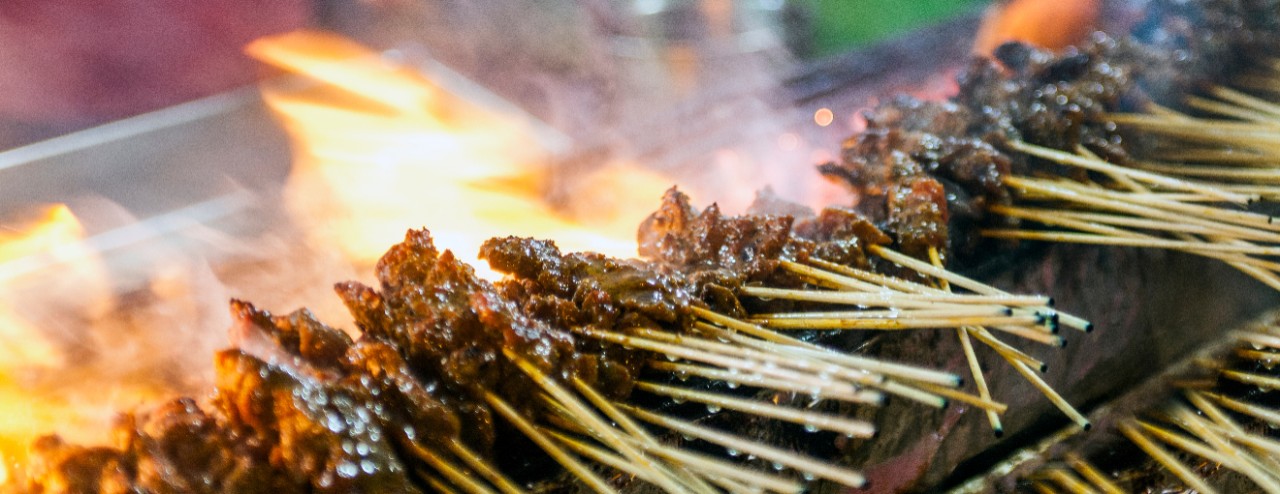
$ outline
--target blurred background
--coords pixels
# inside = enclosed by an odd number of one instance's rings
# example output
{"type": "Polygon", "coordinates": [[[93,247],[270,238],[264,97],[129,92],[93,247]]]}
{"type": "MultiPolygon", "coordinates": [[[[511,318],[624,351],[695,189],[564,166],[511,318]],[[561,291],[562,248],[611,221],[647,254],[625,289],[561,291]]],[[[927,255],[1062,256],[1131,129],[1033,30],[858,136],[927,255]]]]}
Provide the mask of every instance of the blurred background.
{"type": "MultiPolygon", "coordinates": [[[[0,5],[0,60],[7,69],[0,75],[0,149],[6,149],[235,88],[272,74],[243,54],[245,44],[258,37],[306,27],[331,29],[380,48],[413,46],[474,76],[478,82],[494,83],[516,73],[529,80],[542,78],[541,88],[500,88],[548,113],[552,96],[520,93],[549,92],[548,84],[622,83],[616,73],[646,57],[660,58],[668,71],[687,71],[696,59],[767,50],[772,57],[805,61],[828,57],[960,15],[973,14],[987,2],[976,0],[749,0],[738,2],[707,0],[545,0],[533,2],[442,2],[427,0],[363,0],[355,3],[326,0],[227,0],[211,3],[168,3],[140,0],[117,0],[59,5],[33,0],[14,0],[0,5]]],[[[688,73],[675,73],[672,84],[685,91],[695,84],[688,73]]]]}

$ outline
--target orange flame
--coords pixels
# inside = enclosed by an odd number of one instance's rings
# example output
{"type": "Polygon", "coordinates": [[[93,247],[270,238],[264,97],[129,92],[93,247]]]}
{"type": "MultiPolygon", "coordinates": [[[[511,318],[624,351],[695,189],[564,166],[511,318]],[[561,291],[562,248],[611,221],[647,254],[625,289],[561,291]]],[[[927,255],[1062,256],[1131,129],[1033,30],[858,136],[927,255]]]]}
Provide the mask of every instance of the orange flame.
{"type": "Polygon", "coordinates": [[[974,53],[989,55],[1002,44],[1012,41],[1020,41],[1051,50],[1058,50],[1082,41],[1095,29],[1102,6],[1098,0],[1014,0],[992,6],[987,12],[975,40],[974,53]]]}
{"type": "Polygon", "coordinates": [[[317,32],[298,32],[256,41],[247,48],[252,56],[323,83],[302,91],[265,87],[266,100],[295,141],[295,160],[286,195],[297,220],[305,223],[314,241],[338,245],[354,262],[370,263],[412,226],[430,227],[437,243],[464,258],[477,254],[481,242],[493,236],[514,235],[552,238],[567,250],[592,250],[626,258],[635,254],[634,229],[653,206],[668,182],[660,177],[629,166],[606,167],[574,179],[572,206],[555,210],[545,199],[550,172],[549,152],[538,145],[529,126],[513,116],[490,111],[453,96],[415,71],[391,65],[369,50],[342,38],[317,32]]]}
{"type": "MultiPolygon", "coordinates": [[[[87,341],[94,337],[85,328],[103,317],[114,305],[106,267],[97,253],[85,243],[85,229],[66,205],[53,205],[42,210],[35,219],[22,225],[3,224],[0,228],[0,454],[7,462],[24,458],[26,448],[37,435],[56,432],[74,441],[90,443],[105,441],[108,426],[117,409],[131,407],[159,395],[157,388],[144,382],[117,386],[115,382],[100,382],[108,376],[87,357],[100,350],[87,341]]],[[[7,468],[0,467],[0,484],[10,477],[7,468]]]]}

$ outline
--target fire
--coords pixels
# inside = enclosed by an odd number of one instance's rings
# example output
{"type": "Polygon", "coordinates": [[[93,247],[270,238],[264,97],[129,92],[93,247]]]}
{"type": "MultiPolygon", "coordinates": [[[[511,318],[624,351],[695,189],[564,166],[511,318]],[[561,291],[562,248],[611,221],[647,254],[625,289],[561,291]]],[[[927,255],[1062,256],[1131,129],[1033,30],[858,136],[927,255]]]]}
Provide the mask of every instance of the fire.
{"type": "Polygon", "coordinates": [[[1017,0],[1007,3],[993,5],[985,15],[974,44],[974,53],[990,55],[1001,44],[1011,41],[1020,41],[1051,50],[1061,49],[1081,41],[1095,29],[1102,7],[1098,0],[1079,0],[1071,1],[1049,0],[1017,0]]]}
{"type": "MultiPolygon", "coordinates": [[[[53,341],[21,315],[13,301],[23,295],[17,292],[32,288],[22,280],[33,264],[51,261],[73,262],[86,256],[82,241],[85,231],[67,206],[59,204],[45,208],[29,225],[0,230],[0,280],[6,281],[0,287],[5,296],[0,303],[0,371],[9,376],[17,370],[28,368],[53,368],[61,366],[65,357],[53,341]]],[[[100,267],[90,263],[75,265],[75,276],[93,279],[101,277],[100,267]]]]}
{"type": "Polygon", "coordinates": [[[529,124],[510,115],[486,109],[453,95],[415,71],[390,64],[372,51],[337,36],[314,32],[299,32],[255,41],[247,50],[255,57],[322,83],[304,90],[274,87],[263,88],[268,103],[290,134],[295,144],[294,167],[286,193],[290,208],[317,242],[338,247],[357,263],[370,263],[410,227],[430,227],[437,242],[465,259],[476,254],[482,241],[494,236],[513,235],[553,238],[566,250],[591,250],[622,257],[634,256],[634,230],[669,182],[632,166],[610,166],[578,174],[562,174],[568,183],[553,182],[557,170],[549,164],[552,152],[538,142],[529,124]],[[553,207],[547,199],[553,189],[568,198],[565,205],[553,207]]]}
{"type": "MultiPolygon", "coordinates": [[[[76,346],[82,343],[78,332],[83,322],[94,320],[111,308],[110,291],[105,265],[84,242],[85,230],[67,206],[60,204],[43,208],[30,222],[0,225],[0,455],[7,461],[19,460],[36,435],[55,431],[73,439],[93,442],[105,439],[105,429],[114,408],[82,400],[78,388],[86,388],[86,374],[66,364],[81,357],[76,346]],[[50,297],[61,298],[63,303],[49,304],[50,297]]],[[[116,401],[129,391],[123,390],[113,396],[97,398],[123,406],[127,401],[116,401]]],[[[0,469],[0,481],[8,477],[7,469],[0,469]]],[[[94,391],[101,393],[101,384],[94,384],[94,391]]]]}

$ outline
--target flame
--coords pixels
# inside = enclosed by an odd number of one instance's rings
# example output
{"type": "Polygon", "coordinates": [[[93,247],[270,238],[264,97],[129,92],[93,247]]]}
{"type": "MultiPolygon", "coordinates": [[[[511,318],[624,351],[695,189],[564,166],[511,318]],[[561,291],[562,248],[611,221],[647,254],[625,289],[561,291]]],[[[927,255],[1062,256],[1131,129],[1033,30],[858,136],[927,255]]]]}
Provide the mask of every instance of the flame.
{"type": "MultiPolygon", "coordinates": [[[[60,204],[43,208],[28,222],[0,224],[0,461],[0,465],[23,461],[28,446],[38,435],[56,433],[72,441],[89,444],[105,442],[116,413],[155,400],[171,391],[132,347],[130,328],[106,323],[115,307],[114,290],[106,264],[100,253],[86,242],[86,230],[68,206],[60,204]]],[[[8,466],[0,466],[0,485],[10,477],[8,466]]]]}
{"type": "MultiPolygon", "coordinates": [[[[83,228],[67,206],[59,204],[47,207],[27,226],[16,227],[12,226],[0,231],[0,279],[7,281],[0,290],[6,295],[0,302],[0,372],[10,376],[15,370],[33,367],[44,368],[61,367],[65,357],[52,340],[20,314],[13,302],[21,285],[18,281],[26,270],[26,264],[36,260],[73,262],[87,255],[81,241],[85,235],[83,228]]],[[[95,278],[100,267],[91,264],[77,265],[78,274],[95,278]]]]}
{"type": "Polygon", "coordinates": [[[1098,0],[1015,0],[1004,4],[993,5],[985,15],[974,44],[974,53],[990,55],[1000,45],[1010,41],[1020,41],[1051,50],[1059,50],[1083,40],[1095,29],[1102,7],[1098,0]]]}
{"type": "MultiPolygon", "coordinates": [[[[635,255],[634,231],[669,181],[633,166],[617,165],[562,177],[572,182],[553,187],[566,192],[567,204],[556,209],[546,200],[556,169],[548,165],[550,154],[535,139],[530,125],[512,115],[486,110],[454,96],[419,73],[390,64],[372,51],[337,36],[315,32],[298,32],[254,41],[247,51],[256,58],[323,83],[304,91],[264,87],[265,99],[290,134],[295,146],[294,167],[286,193],[291,210],[316,241],[339,246],[356,263],[370,263],[410,227],[430,227],[438,244],[465,259],[476,254],[483,241],[494,236],[513,235],[552,238],[564,249],[596,251],[625,258],[635,255]]],[[[494,275],[478,264],[478,272],[493,279],[494,275]]]]}

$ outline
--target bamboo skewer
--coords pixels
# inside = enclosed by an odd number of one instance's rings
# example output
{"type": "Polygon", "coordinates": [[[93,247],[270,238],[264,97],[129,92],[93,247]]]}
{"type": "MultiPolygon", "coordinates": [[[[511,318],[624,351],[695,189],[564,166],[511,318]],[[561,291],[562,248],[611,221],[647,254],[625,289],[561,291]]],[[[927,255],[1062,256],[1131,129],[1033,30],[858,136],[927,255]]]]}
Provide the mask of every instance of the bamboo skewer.
{"type": "Polygon", "coordinates": [[[525,418],[506,402],[493,393],[486,393],[483,398],[497,412],[553,458],[575,476],[597,492],[604,493],[612,493],[616,492],[609,484],[563,449],[549,436],[545,434],[536,426],[525,418]]]}
{"type": "MultiPolygon", "coordinates": [[[[991,401],[991,395],[984,375],[970,339],[970,332],[976,330],[969,327],[957,328],[957,336],[960,342],[980,397],[984,400],[991,401]]],[[[994,435],[998,437],[1003,436],[1003,427],[998,413],[1004,413],[989,409],[985,412],[994,435]]],[[[941,268],[942,262],[937,250],[931,247],[929,251],[930,262],[934,267],[941,268]]],[[[939,280],[940,287],[945,291],[951,292],[949,281],[939,280]]]]}
{"type": "Polygon", "coordinates": [[[412,447],[413,453],[420,458],[447,479],[452,485],[457,486],[464,491],[471,494],[498,494],[493,489],[473,477],[461,467],[427,448],[422,447],[414,443],[412,447]]]}
{"type": "Polygon", "coordinates": [[[1280,482],[1259,468],[1260,462],[1250,454],[1237,448],[1229,441],[1213,430],[1208,426],[1204,419],[1189,411],[1186,407],[1178,406],[1173,411],[1173,418],[1178,421],[1183,428],[1191,432],[1211,446],[1218,452],[1231,460],[1234,465],[1233,469],[1243,474],[1269,493],[1280,493],[1280,482]]]}
{"type": "Polygon", "coordinates": [[[1117,426],[1119,431],[1150,456],[1179,478],[1190,487],[1204,494],[1213,494],[1217,492],[1206,484],[1202,479],[1170,454],[1154,443],[1135,427],[1131,421],[1124,421],[1117,426]]]}
{"type": "Polygon", "coordinates": [[[860,488],[866,485],[866,478],[860,473],[836,467],[820,461],[792,452],[742,439],[729,434],[681,420],[661,415],[623,404],[618,406],[644,421],[693,437],[722,446],[733,451],[754,455],[762,459],[783,465],[803,473],[807,476],[823,478],[849,487],[860,488]]]}
{"type": "Polygon", "coordinates": [[[1204,395],[1224,407],[1242,414],[1247,415],[1270,424],[1274,427],[1280,427],[1280,412],[1276,412],[1257,405],[1241,401],[1218,394],[1212,393],[1204,393],[1204,395]]]}
{"type": "Polygon", "coordinates": [[[995,295],[969,295],[959,294],[946,296],[925,294],[909,294],[897,292],[881,293],[866,293],[835,291],[821,291],[769,288],[750,286],[745,286],[739,289],[745,295],[768,299],[782,299],[855,305],[906,308],[910,307],[937,308],[941,306],[968,304],[1019,306],[1044,306],[1051,305],[1051,299],[1043,296],[995,295]]]}
{"type": "Polygon", "coordinates": [[[1097,491],[1078,477],[1067,470],[1060,468],[1050,468],[1039,473],[1038,480],[1043,480],[1056,483],[1068,492],[1083,494],[1096,494],[1097,491]]]}
{"type": "Polygon", "coordinates": [[[932,406],[942,408],[947,406],[947,401],[942,397],[916,389],[886,383],[879,376],[871,375],[859,369],[851,369],[828,362],[808,359],[798,359],[784,355],[747,349],[703,339],[675,336],[649,330],[636,329],[642,336],[711,351],[717,350],[736,355],[744,360],[762,362],[761,368],[790,368],[797,371],[810,373],[820,380],[842,379],[853,385],[870,386],[932,406]]]}
{"type": "Polygon", "coordinates": [[[856,390],[851,387],[832,382],[824,383],[810,388],[798,389],[793,381],[768,377],[758,374],[728,371],[718,368],[668,362],[648,362],[649,368],[673,373],[678,376],[689,376],[724,382],[733,387],[744,385],[773,390],[797,393],[806,393],[815,399],[829,399],[853,403],[880,405],[885,401],[882,392],[871,390],[856,390]]]}
{"type": "Polygon", "coordinates": [[[640,468],[649,471],[656,485],[670,492],[681,491],[677,479],[662,466],[656,464],[633,446],[621,440],[619,431],[607,423],[595,412],[555,380],[518,355],[511,348],[504,348],[503,354],[515,364],[558,403],[584,424],[589,432],[603,443],[619,453],[640,468]]]}
{"type": "Polygon", "coordinates": [[[1060,164],[1074,166],[1098,172],[1125,176],[1132,179],[1175,190],[1194,192],[1217,197],[1224,201],[1239,204],[1247,204],[1252,202],[1252,198],[1219,189],[1158,174],[1115,165],[1101,160],[1093,159],[1049,148],[1037,146],[1020,141],[1010,141],[1006,144],[1013,149],[1024,153],[1053,161],[1060,164]]]}
{"type": "Polygon", "coordinates": [[[1066,462],[1070,466],[1085,479],[1098,488],[1105,494],[1124,494],[1124,491],[1119,488],[1110,478],[1098,470],[1091,464],[1075,453],[1070,452],[1065,455],[1066,462]]]}
{"type": "Polygon", "coordinates": [[[802,425],[807,429],[832,431],[851,437],[869,438],[875,436],[875,427],[868,422],[843,418],[836,416],[793,409],[759,401],[743,399],[649,382],[642,381],[637,383],[637,388],[652,393],[679,399],[703,403],[711,406],[745,412],[756,416],[776,419],[802,425]]]}
{"type": "Polygon", "coordinates": [[[467,447],[454,437],[445,444],[452,453],[496,487],[499,491],[505,494],[517,494],[525,492],[509,478],[467,447]]]}
{"type": "Polygon", "coordinates": [[[775,343],[784,344],[787,351],[803,353],[825,360],[830,360],[839,364],[873,373],[938,384],[953,387],[960,385],[960,379],[954,374],[907,365],[882,361],[861,356],[835,351],[815,344],[777,333],[747,322],[693,306],[694,313],[709,321],[759,339],[775,343]]]}

